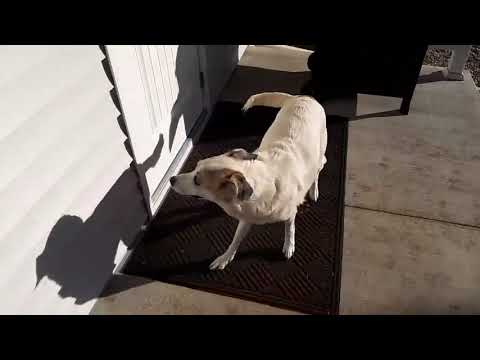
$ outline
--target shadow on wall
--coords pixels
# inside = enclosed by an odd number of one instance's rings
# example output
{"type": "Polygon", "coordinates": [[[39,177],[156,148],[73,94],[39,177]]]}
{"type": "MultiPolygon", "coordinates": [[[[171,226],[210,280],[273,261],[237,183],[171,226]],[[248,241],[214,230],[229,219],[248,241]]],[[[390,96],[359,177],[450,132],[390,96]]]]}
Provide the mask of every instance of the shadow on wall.
{"type": "Polygon", "coordinates": [[[171,116],[169,130],[169,150],[172,150],[174,140],[180,120],[183,117],[185,129],[187,134],[191,131],[203,109],[203,100],[202,91],[200,87],[200,75],[198,57],[198,50],[197,46],[189,45],[178,45],[175,67],[175,74],[178,86],[178,94],[171,110],[171,116]]]}
{"type": "MultiPolygon", "coordinates": [[[[141,164],[133,165],[122,173],[88,219],[84,221],[76,215],[63,215],[51,230],[43,252],[36,258],[36,269],[37,285],[45,276],[60,285],[59,295],[63,298],[73,297],[76,304],[83,304],[98,297],[111,277],[117,250],[121,242],[130,247],[134,245],[135,234],[148,217],[142,202],[142,194],[138,181],[145,181],[145,173],[158,162],[166,139],[161,135],[152,155],[141,164]],[[133,224],[132,218],[142,219],[133,224]]],[[[180,91],[171,112],[170,133],[168,137],[168,147],[172,147],[179,122],[183,115],[187,134],[192,129],[203,108],[203,98],[201,90],[192,85],[193,77],[197,76],[196,85],[199,79],[197,46],[180,45],[177,53],[175,73],[180,91]]],[[[238,45],[206,45],[207,76],[212,77],[209,83],[210,99],[216,99],[238,61],[238,45]]],[[[113,102],[120,112],[117,121],[124,134],[128,136],[125,123],[115,89],[111,89],[110,93],[113,102]]],[[[102,64],[109,81],[114,84],[108,60],[104,59],[102,64]]],[[[124,143],[127,152],[133,157],[128,138],[124,143]]],[[[100,46],[101,51],[106,55],[105,46],[100,46]]]]}
{"type": "MultiPolygon", "coordinates": [[[[189,45],[179,45],[177,50],[175,74],[177,79],[179,91],[178,95],[171,112],[171,119],[169,131],[169,148],[171,151],[180,119],[183,117],[186,133],[189,134],[199,117],[203,108],[205,94],[203,94],[200,88],[191,84],[198,84],[199,78],[198,63],[199,59],[197,46],[189,45]]],[[[217,98],[239,60],[238,54],[239,50],[239,45],[200,45],[204,51],[206,65],[205,72],[205,78],[208,79],[208,91],[210,99],[210,107],[217,98]]]]}
{"type": "Polygon", "coordinates": [[[210,105],[213,105],[218,98],[222,90],[231,76],[233,71],[239,62],[239,45],[201,45],[204,47],[204,51],[206,63],[205,72],[206,72],[205,76],[208,80],[208,89],[210,96],[210,105]]]}
{"type": "MultiPolygon", "coordinates": [[[[138,179],[133,165],[124,171],[97,206],[89,218],[84,221],[76,215],[65,215],[60,218],[52,229],[47,240],[44,250],[36,259],[36,267],[37,287],[42,278],[47,277],[55,282],[60,286],[59,294],[62,298],[73,297],[76,304],[82,304],[98,297],[113,271],[116,252],[121,242],[130,248],[137,232],[147,219],[147,214],[143,205],[142,194],[138,187],[138,179]]],[[[153,153],[146,161],[139,165],[139,171],[144,172],[155,165],[159,158],[164,144],[163,136],[159,141],[153,153]]],[[[108,78],[113,81],[106,59],[102,62],[108,78]]],[[[120,107],[114,89],[110,93],[115,106],[120,107]]],[[[122,114],[117,120],[122,130],[126,135],[122,114]]],[[[131,155],[128,139],[124,143],[127,150],[131,155]]]]}
{"type": "MultiPolygon", "coordinates": [[[[82,304],[97,297],[110,277],[114,268],[115,255],[121,241],[129,248],[135,238],[135,230],[139,229],[146,219],[147,215],[144,209],[137,205],[142,201],[140,192],[136,190],[134,185],[138,180],[131,167],[123,172],[86,221],[75,215],[65,215],[60,218],[50,232],[45,248],[36,260],[37,286],[43,277],[47,277],[60,285],[59,295],[63,298],[71,297],[75,299],[75,304],[82,304]],[[138,214],[132,214],[132,204],[134,210],[143,210],[143,217],[138,214]],[[139,219],[137,224],[132,224],[132,218],[139,219]]],[[[163,145],[162,140],[157,147],[156,151],[147,161],[153,164],[155,157],[163,145]]],[[[148,166],[145,162],[142,166],[148,166]]]]}

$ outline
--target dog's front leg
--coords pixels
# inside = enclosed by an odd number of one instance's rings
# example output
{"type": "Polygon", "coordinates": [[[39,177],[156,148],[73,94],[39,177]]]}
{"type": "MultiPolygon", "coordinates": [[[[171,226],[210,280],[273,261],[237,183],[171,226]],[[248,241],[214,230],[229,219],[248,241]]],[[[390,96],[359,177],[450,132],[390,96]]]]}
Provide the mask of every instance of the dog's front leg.
{"type": "Polygon", "coordinates": [[[209,268],[213,270],[214,269],[218,269],[222,270],[232,261],[241,242],[245,237],[250,229],[252,225],[242,221],[239,221],[234,237],[232,242],[228,248],[225,253],[220,256],[212,262],[209,268]]]}
{"type": "Polygon", "coordinates": [[[283,249],[283,253],[288,260],[292,257],[295,250],[295,215],[290,219],[286,221],[285,222],[285,237],[283,249]]]}

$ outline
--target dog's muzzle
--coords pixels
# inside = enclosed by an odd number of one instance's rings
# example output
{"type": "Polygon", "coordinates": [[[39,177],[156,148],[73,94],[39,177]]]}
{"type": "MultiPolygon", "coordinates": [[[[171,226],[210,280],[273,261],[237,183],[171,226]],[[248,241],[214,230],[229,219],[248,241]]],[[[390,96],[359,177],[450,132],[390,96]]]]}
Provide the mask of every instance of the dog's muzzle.
{"type": "MultiPolygon", "coordinates": [[[[169,180],[170,183],[172,187],[174,186],[177,181],[177,177],[176,176],[172,176],[169,180]]],[[[198,199],[203,199],[202,197],[195,195],[185,195],[183,196],[188,196],[198,199]]]]}

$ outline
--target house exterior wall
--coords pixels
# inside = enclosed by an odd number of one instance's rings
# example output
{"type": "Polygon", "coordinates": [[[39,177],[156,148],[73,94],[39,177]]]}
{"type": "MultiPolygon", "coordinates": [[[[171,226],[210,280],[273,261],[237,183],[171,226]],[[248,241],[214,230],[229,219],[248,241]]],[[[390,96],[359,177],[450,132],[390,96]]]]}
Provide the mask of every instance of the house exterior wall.
{"type": "Polygon", "coordinates": [[[131,243],[147,216],[135,172],[130,165],[132,160],[125,148],[126,136],[119,125],[119,113],[110,95],[113,87],[105,72],[105,55],[98,46],[0,46],[0,199],[0,265],[0,314],[87,314],[115,267],[125,254],[127,245],[131,243]]]}
{"type": "MultiPolygon", "coordinates": [[[[0,46],[0,133],[0,262],[2,271],[0,275],[0,314],[88,314],[100,293],[148,217],[137,174],[132,161],[130,144],[104,49],[98,46],[0,46]]],[[[246,45],[203,45],[206,83],[210,108],[214,103],[245,49],[246,45]]]]}

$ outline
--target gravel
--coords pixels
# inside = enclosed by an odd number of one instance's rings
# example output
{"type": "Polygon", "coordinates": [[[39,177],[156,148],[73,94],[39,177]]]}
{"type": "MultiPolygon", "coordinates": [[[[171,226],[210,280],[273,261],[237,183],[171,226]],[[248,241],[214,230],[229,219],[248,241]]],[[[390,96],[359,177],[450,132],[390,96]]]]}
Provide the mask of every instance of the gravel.
{"type": "MultiPolygon", "coordinates": [[[[474,81],[477,87],[480,87],[480,45],[473,45],[471,49],[469,57],[466,64],[465,68],[471,72],[474,81]]],[[[451,52],[450,50],[436,49],[429,49],[426,55],[423,63],[427,65],[445,67],[447,67],[451,52]]]]}

